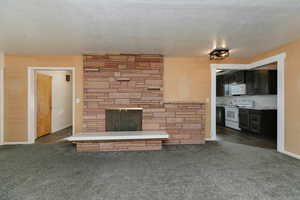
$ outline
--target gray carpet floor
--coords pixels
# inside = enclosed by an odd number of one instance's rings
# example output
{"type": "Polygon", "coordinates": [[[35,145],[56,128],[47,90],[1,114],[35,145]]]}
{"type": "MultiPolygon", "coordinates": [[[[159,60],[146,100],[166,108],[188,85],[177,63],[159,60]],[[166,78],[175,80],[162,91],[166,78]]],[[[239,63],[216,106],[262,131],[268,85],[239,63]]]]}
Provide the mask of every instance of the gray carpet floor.
{"type": "Polygon", "coordinates": [[[194,199],[215,200],[300,200],[300,161],[278,153],[274,150],[224,142],[213,142],[201,145],[166,146],[162,151],[96,153],[76,153],[72,144],[45,144],[4,146],[0,147],[0,199],[19,200],[30,200],[34,199],[45,200],[58,200],[62,199],[69,200],[155,200],[190,200],[194,199]]]}

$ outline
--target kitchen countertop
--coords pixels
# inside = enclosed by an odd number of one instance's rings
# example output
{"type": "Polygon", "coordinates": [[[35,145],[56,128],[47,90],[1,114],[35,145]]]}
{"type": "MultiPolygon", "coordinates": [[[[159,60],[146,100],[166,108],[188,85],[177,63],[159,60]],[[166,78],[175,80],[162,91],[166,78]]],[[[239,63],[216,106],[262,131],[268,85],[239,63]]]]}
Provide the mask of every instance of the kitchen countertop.
{"type": "Polygon", "coordinates": [[[219,107],[236,107],[244,109],[257,110],[277,110],[277,107],[275,106],[261,106],[247,107],[232,105],[226,105],[220,104],[216,106],[219,107]]]}

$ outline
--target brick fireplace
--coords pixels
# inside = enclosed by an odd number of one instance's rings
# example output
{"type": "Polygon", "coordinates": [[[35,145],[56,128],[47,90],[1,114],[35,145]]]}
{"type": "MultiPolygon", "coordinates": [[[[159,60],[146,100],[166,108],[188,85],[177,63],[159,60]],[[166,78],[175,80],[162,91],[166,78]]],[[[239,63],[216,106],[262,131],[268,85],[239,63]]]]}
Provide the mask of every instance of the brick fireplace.
{"type": "Polygon", "coordinates": [[[163,57],[159,55],[86,55],[84,62],[84,112],[83,123],[84,131],[89,132],[94,132],[105,131],[105,110],[108,108],[143,108],[143,130],[161,130],[165,129],[164,109],[163,100],[163,57]]]}
{"type": "Polygon", "coordinates": [[[163,102],[163,56],[159,55],[122,54],[118,55],[84,55],[84,99],[83,122],[83,132],[102,132],[107,130],[106,112],[108,108],[112,109],[127,108],[135,108],[142,109],[142,129],[145,131],[167,131],[170,136],[169,140],[165,141],[166,144],[199,144],[204,143],[206,105],[202,103],[188,102],[163,102]]]}

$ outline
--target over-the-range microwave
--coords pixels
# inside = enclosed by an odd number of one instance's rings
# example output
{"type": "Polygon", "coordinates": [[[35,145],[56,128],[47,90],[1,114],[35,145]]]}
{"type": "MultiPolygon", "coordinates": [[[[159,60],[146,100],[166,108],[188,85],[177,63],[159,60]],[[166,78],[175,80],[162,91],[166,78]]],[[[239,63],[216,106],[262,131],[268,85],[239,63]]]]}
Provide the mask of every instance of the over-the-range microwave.
{"type": "Polygon", "coordinates": [[[230,86],[230,92],[232,96],[245,95],[246,95],[246,84],[233,84],[231,85],[230,86]]]}

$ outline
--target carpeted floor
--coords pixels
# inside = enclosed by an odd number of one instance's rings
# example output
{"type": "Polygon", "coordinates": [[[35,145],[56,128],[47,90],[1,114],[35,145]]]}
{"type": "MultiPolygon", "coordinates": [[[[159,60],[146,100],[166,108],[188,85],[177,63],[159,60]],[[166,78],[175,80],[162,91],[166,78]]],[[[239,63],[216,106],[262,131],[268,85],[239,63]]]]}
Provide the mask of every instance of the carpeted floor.
{"type": "Polygon", "coordinates": [[[201,145],[167,146],[161,151],[135,152],[95,153],[75,153],[72,144],[45,144],[6,146],[0,147],[0,199],[19,200],[37,199],[42,200],[58,200],[62,199],[69,200],[154,200],[201,200],[300,200],[300,161],[275,152],[274,150],[254,147],[222,141],[218,143],[214,142],[201,145]]]}

